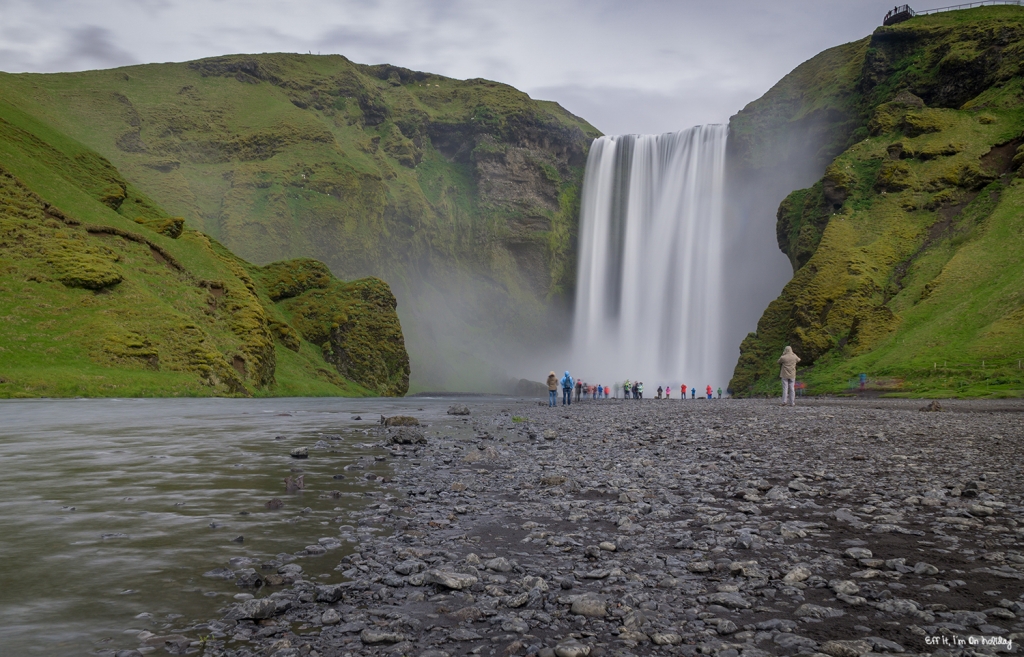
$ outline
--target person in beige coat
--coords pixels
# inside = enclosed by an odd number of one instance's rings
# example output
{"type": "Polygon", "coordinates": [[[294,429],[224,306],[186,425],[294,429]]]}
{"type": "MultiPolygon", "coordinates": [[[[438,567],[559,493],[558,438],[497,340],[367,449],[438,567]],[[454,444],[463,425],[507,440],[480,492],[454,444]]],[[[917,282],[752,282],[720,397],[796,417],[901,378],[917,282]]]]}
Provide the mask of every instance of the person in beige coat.
{"type": "Polygon", "coordinates": [[[554,407],[556,404],[556,400],[558,383],[558,379],[554,371],[551,371],[547,378],[547,385],[549,393],[549,407],[554,407]]]}
{"type": "Polygon", "coordinates": [[[797,364],[801,359],[795,354],[790,346],[786,346],[782,355],[777,362],[781,365],[780,374],[783,388],[782,405],[786,405],[795,406],[795,390],[796,368],[797,364]]]}

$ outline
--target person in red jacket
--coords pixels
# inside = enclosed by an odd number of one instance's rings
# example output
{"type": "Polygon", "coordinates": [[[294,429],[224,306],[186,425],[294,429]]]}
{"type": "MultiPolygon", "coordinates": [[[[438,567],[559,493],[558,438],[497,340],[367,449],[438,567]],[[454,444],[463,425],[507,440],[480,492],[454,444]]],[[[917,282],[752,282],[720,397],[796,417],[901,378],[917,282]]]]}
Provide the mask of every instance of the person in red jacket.
{"type": "Polygon", "coordinates": [[[710,384],[706,387],[707,400],[711,400],[712,398],[712,388],[710,384]]]}
{"type": "Polygon", "coordinates": [[[687,398],[687,387],[684,383],[681,386],[681,395],[684,402],[687,398]]]}

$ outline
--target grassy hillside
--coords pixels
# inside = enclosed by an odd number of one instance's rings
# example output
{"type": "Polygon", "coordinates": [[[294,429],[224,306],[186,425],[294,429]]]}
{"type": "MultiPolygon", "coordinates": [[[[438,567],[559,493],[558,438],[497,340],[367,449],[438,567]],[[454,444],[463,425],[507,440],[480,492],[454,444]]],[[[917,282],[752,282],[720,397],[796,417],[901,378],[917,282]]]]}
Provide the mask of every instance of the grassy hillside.
{"type": "Polygon", "coordinates": [[[285,263],[263,268],[245,262],[203,233],[184,227],[183,220],[164,211],[99,154],[4,100],[0,100],[0,315],[4,320],[4,334],[0,341],[0,397],[79,396],[338,395],[404,394],[408,384],[408,363],[392,296],[383,282],[372,279],[343,284],[325,271],[314,281],[291,286],[292,294],[282,294],[288,270],[308,268],[308,263],[285,263]],[[300,299],[321,310],[320,322],[289,304],[300,299]]]}
{"type": "Polygon", "coordinates": [[[0,75],[0,96],[13,106],[52,125],[109,159],[131,184],[194,229],[205,232],[242,257],[261,265],[288,258],[309,257],[322,261],[340,278],[375,276],[386,280],[396,292],[419,387],[489,388],[491,368],[480,355],[520,337],[541,333],[551,320],[550,308],[567,307],[566,295],[574,288],[574,248],[579,190],[587,147],[598,131],[554,104],[535,100],[508,86],[483,80],[460,81],[386,65],[361,67],[342,57],[274,54],[229,56],[187,63],[135,66],[112,70],[50,75],[0,75]]]}
{"type": "Polygon", "coordinates": [[[793,193],[778,207],[777,239],[793,265],[795,275],[744,342],[731,386],[737,394],[757,394],[778,388],[776,358],[789,343],[809,367],[800,373],[812,393],[843,393],[865,372],[872,390],[923,396],[1024,394],[1024,288],[1024,154],[1016,151],[1024,142],[1024,8],[985,7],[916,18],[898,25],[879,28],[870,39],[827,52],[801,67],[736,119],[751,167],[759,156],[770,159],[771,138],[752,129],[785,131],[818,106],[835,110],[818,125],[829,126],[833,137],[818,154],[843,149],[823,170],[819,183],[793,193]],[[805,73],[814,69],[834,71],[832,79],[805,73]]]}

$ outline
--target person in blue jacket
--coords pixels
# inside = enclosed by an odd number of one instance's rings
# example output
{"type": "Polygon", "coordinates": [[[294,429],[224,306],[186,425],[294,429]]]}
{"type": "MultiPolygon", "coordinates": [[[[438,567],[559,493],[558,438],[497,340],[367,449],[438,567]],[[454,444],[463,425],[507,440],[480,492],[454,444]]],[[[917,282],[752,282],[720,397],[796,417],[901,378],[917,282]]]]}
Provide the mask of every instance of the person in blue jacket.
{"type": "Polygon", "coordinates": [[[574,385],[574,380],[570,375],[569,371],[565,371],[564,375],[561,381],[563,393],[562,405],[571,405],[572,399],[572,393],[574,385]]]}

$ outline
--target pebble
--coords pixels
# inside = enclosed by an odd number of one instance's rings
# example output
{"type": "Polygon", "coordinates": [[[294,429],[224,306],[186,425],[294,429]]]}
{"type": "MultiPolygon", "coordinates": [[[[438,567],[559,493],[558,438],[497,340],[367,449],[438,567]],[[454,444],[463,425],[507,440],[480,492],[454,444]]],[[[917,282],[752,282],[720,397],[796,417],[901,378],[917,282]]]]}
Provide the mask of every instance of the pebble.
{"type": "Polygon", "coordinates": [[[587,597],[580,597],[571,602],[571,613],[587,617],[600,618],[607,615],[606,605],[604,601],[587,597]]]}
{"type": "MultiPolygon", "coordinates": [[[[909,637],[952,633],[1008,636],[1023,632],[1024,597],[1017,597],[1024,574],[1024,478],[1020,402],[944,402],[942,413],[921,413],[913,401],[812,399],[795,408],[782,408],[765,400],[593,402],[552,409],[522,400],[473,401],[472,413],[431,424],[423,442],[394,443],[397,429],[380,426],[369,431],[387,458],[388,478],[367,485],[366,507],[344,520],[337,549],[313,563],[335,566],[339,583],[326,585],[304,580],[301,565],[277,558],[272,568],[238,562],[226,577],[234,581],[246,567],[286,581],[258,589],[256,598],[229,607],[204,652],[211,657],[239,657],[244,654],[355,654],[603,656],[653,653],[729,657],[818,652],[833,657],[926,651],[909,637]],[[832,623],[846,634],[823,634],[832,623]]],[[[296,556],[304,559],[335,544],[322,539],[296,556]]]]}

